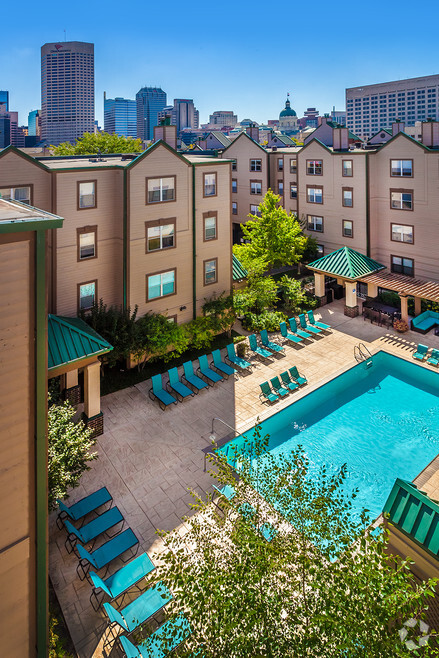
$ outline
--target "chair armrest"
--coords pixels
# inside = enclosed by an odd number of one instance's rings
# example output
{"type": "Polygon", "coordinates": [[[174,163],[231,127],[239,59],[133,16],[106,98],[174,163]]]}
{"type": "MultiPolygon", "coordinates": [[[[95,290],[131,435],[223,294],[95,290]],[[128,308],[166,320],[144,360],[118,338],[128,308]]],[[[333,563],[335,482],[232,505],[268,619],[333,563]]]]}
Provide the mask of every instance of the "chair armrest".
{"type": "Polygon", "coordinates": [[[154,400],[156,396],[155,395],[152,388],[150,388],[148,392],[148,394],[150,398],[150,399],[154,400]]]}
{"type": "Polygon", "coordinates": [[[166,382],[165,386],[167,391],[171,393],[172,393],[172,386],[171,386],[169,381],[167,382],[166,382]]]}

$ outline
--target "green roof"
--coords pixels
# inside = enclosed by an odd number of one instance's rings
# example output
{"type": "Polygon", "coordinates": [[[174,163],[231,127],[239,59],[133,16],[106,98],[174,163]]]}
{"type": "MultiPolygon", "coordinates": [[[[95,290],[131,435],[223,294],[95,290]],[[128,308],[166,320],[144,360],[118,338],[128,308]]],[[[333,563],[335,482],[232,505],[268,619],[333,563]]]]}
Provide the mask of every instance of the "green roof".
{"type": "Polygon", "coordinates": [[[112,350],[112,346],[82,320],[78,318],[69,318],[48,314],[48,369],[49,371],[64,365],[106,353],[112,350]]]}
{"type": "Polygon", "coordinates": [[[240,281],[246,278],[247,274],[248,274],[234,254],[232,256],[232,271],[233,281],[240,281]]]}
{"type": "Polygon", "coordinates": [[[343,247],[309,264],[308,268],[334,276],[354,280],[383,269],[385,269],[385,266],[370,258],[348,247],[343,247]]]}

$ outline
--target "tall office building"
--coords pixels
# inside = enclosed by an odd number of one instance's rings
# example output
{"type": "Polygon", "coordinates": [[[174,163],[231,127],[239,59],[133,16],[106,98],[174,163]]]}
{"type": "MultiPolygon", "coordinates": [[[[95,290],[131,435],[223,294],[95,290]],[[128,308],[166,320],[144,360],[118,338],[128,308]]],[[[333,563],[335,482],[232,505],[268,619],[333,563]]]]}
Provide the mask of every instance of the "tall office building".
{"type": "Polygon", "coordinates": [[[41,115],[40,110],[34,110],[29,112],[28,119],[28,136],[36,137],[41,135],[41,115]]]}
{"type": "Polygon", "coordinates": [[[230,126],[234,127],[238,122],[238,117],[231,111],[214,111],[212,115],[209,116],[209,124],[220,127],[225,126],[230,126]]]}
{"type": "Polygon", "coordinates": [[[41,91],[42,95],[41,116],[41,133],[42,138],[55,145],[65,141],[73,143],[86,132],[94,133],[94,44],[81,42],[46,43],[41,49],[41,91]]]}
{"type": "Polygon", "coordinates": [[[167,103],[167,95],[161,88],[151,87],[142,87],[136,95],[137,125],[137,136],[143,140],[152,140],[154,137],[154,127],[158,125],[159,121],[158,115],[160,111],[164,109],[167,103]]]}
{"type": "Polygon", "coordinates": [[[176,126],[178,135],[183,130],[188,128],[193,129],[198,129],[199,125],[199,112],[195,107],[192,99],[174,99],[174,105],[167,106],[159,112],[158,119],[160,120],[170,116],[171,120],[171,124],[176,126]]]}
{"type": "Polygon", "coordinates": [[[137,120],[136,101],[131,99],[127,99],[119,97],[112,99],[106,98],[106,92],[104,92],[104,131],[112,134],[114,133],[120,136],[131,137],[136,138],[137,132],[137,120]]]}
{"type": "Polygon", "coordinates": [[[416,121],[424,121],[428,118],[439,118],[439,75],[437,75],[427,76],[346,89],[347,127],[357,135],[364,138],[373,136],[379,129],[390,128],[393,122],[398,118],[409,126],[414,126],[416,121]]]}
{"type": "Polygon", "coordinates": [[[5,90],[0,90],[0,104],[4,104],[6,107],[6,111],[10,110],[9,109],[9,92],[5,90]]]}

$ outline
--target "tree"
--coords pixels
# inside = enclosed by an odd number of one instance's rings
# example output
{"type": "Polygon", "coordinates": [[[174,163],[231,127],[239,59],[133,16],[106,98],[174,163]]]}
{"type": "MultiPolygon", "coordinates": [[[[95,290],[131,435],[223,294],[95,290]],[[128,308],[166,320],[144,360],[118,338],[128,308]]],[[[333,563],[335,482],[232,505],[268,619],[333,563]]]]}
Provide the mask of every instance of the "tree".
{"type": "Polygon", "coordinates": [[[284,274],[280,279],[279,284],[286,307],[289,311],[294,311],[299,310],[301,306],[307,299],[306,293],[302,286],[301,281],[292,278],[284,274]]]}
{"type": "Polygon", "coordinates": [[[365,658],[408,656],[397,632],[405,620],[423,613],[437,581],[417,582],[409,570],[410,564],[405,560],[396,561],[387,554],[388,536],[383,528],[369,534],[365,511],[357,519],[352,504],[356,493],[345,493],[346,466],[331,474],[323,466],[318,473],[312,471],[304,451],[299,445],[288,457],[274,456],[267,451],[268,437],[261,439],[260,428],[256,428],[254,436],[229,452],[229,462],[223,453],[217,456],[215,477],[223,485],[231,485],[236,493],[230,504],[224,504],[221,514],[208,498],[206,502],[194,494],[196,515],[185,521],[185,531],[160,532],[167,549],[161,554],[156,578],[165,580],[174,595],[173,609],[185,610],[193,632],[182,655],[189,656],[194,649],[202,647],[203,657],[256,657],[365,658]],[[239,481],[233,476],[232,465],[239,471],[239,481]],[[274,537],[268,543],[260,530],[274,537]]]}
{"type": "Polygon", "coordinates": [[[78,486],[82,474],[91,467],[87,463],[97,458],[97,453],[90,453],[91,448],[96,444],[96,438],[92,438],[92,430],[86,428],[82,421],[76,422],[72,421],[77,412],[67,400],[61,405],[52,404],[48,410],[48,495],[49,509],[55,509],[57,498],[64,499],[67,495],[68,490],[78,486]]]}
{"type": "Polygon", "coordinates": [[[68,155],[108,154],[127,153],[139,153],[143,151],[141,139],[135,139],[131,137],[120,136],[115,133],[111,134],[104,132],[100,133],[84,133],[82,137],[76,140],[76,145],[69,142],[62,143],[57,146],[50,146],[53,151],[53,155],[57,156],[68,155]]]}

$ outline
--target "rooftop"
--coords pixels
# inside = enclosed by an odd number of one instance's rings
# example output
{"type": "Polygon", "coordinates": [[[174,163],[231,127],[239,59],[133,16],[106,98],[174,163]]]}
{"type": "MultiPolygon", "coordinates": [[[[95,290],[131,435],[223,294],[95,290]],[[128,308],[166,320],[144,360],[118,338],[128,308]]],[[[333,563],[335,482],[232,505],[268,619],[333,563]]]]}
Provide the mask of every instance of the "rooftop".
{"type": "Polygon", "coordinates": [[[101,355],[111,351],[113,347],[80,318],[68,318],[49,314],[48,319],[48,370],[51,371],[64,365],[79,361],[82,361],[91,357],[101,355]]]}
{"type": "Polygon", "coordinates": [[[0,197],[0,225],[23,225],[28,226],[29,223],[39,222],[43,224],[48,222],[54,227],[61,226],[62,218],[53,214],[16,201],[9,201],[0,197]]]}
{"type": "Polygon", "coordinates": [[[374,260],[348,247],[343,247],[309,264],[308,268],[314,271],[323,273],[352,280],[371,274],[380,270],[385,269],[385,266],[374,260]]]}

